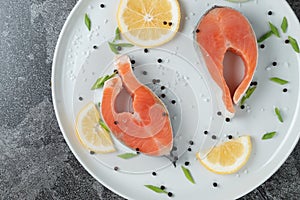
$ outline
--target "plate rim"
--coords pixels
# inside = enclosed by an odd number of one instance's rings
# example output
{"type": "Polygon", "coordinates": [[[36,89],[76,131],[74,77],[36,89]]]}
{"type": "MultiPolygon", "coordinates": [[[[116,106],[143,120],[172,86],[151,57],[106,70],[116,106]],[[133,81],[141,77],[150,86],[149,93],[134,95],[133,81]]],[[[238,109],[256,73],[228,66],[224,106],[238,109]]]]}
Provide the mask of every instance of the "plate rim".
{"type": "MultiPolygon", "coordinates": [[[[79,0],[76,4],[72,9],[65,21],[63,26],[60,32],[58,39],[56,43],[55,49],[53,57],[51,79],[51,92],[53,101],[52,102],[54,108],[55,116],[57,119],[58,124],[65,140],[72,153],[79,162],[88,173],[105,187],[124,198],[130,199],[132,198],[125,194],[118,191],[104,181],[94,173],[92,168],[86,165],[84,161],[76,152],[73,146],[69,140],[62,121],[58,106],[56,93],[57,93],[55,85],[56,85],[56,68],[58,62],[59,52],[62,47],[63,38],[67,30],[71,20],[73,18],[77,11],[84,2],[84,0],[79,0]]],[[[291,124],[290,128],[295,132],[299,132],[296,136],[295,140],[288,139],[290,145],[287,145],[287,142],[284,143],[285,146],[289,146],[289,148],[283,148],[285,152],[282,151],[277,153],[283,154],[280,159],[276,163],[272,170],[268,170],[268,173],[263,176],[256,184],[252,184],[248,187],[249,189],[239,193],[241,195],[237,195],[236,198],[240,198],[244,196],[254,190],[265,182],[279,170],[279,169],[286,161],[295,148],[300,138],[300,126],[298,129],[296,125],[300,123],[300,112],[299,114],[300,106],[300,102],[298,101],[296,109],[296,113],[294,114],[294,118],[291,124]]],[[[281,3],[285,3],[288,8],[292,11],[291,16],[298,22],[298,26],[300,26],[300,20],[296,15],[290,4],[285,0],[281,3]]],[[[298,99],[300,99],[300,89],[298,95],[298,99]]],[[[275,162],[274,159],[269,162],[275,162]]],[[[298,58],[299,61],[299,55],[298,58]]],[[[262,173],[262,171],[259,172],[262,173]]]]}

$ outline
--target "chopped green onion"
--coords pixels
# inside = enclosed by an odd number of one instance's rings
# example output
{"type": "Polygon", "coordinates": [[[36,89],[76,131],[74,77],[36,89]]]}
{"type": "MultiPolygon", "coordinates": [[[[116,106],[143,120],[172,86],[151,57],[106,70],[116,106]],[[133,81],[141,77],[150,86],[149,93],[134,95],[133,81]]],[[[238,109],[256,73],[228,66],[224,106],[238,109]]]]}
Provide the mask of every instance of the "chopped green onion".
{"type": "Polygon", "coordinates": [[[108,42],[109,46],[113,53],[114,52],[115,54],[119,54],[119,52],[116,45],[114,43],[108,42]]]}
{"type": "Polygon", "coordinates": [[[190,169],[188,169],[183,166],[181,166],[183,172],[185,176],[191,183],[195,184],[195,182],[189,170],[190,169]]]}
{"type": "Polygon", "coordinates": [[[267,39],[268,38],[274,34],[272,33],[274,32],[270,31],[266,33],[257,40],[258,43],[260,43],[267,39]]]}
{"type": "Polygon", "coordinates": [[[269,25],[271,30],[273,34],[280,38],[280,35],[278,30],[277,27],[270,22],[269,21],[269,25]]]}
{"type": "Polygon", "coordinates": [[[300,53],[299,47],[297,41],[297,40],[290,36],[288,36],[289,41],[294,50],[298,53],[300,53]]]}
{"type": "Polygon", "coordinates": [[[244,104],[245,103],[247,99],[249,99],[256,89],[258,87],[254,86],[252,87],[250,86],[243,97],[242,98],[240,104],[240,106],[244,104]]]}
{"type": "Polygon", "coordinates": [[[285,33],[287,32],[288,24],[287,18],[285,17],[284,16],[281,26],[282,31],[285,33]]]}
{"type": "Polygon", "coordinates": [[[265,140],[273,138],[277,133],[278,132],[271,132],[264,134],[262,138],[262,140],[265,140]]]}
{"type": "Polygon", "coordinates": [[[85,24],[89,31],[91,30],[91,21],[88,15],[86,13],[85,16],[85,24]]]}
{"type": "Polygon", "coordinates": [[[167,194],[168,192],[164,190],[163,190],[159,187],[151,185],[144,185],[144,186],[153,191],[157,193],[163,193],[167,194]]]}
{"type": "Polygon", "coordinates": [[[105,82],[110,79],[114,77],[116,75],[114,72],[112,75],[108,75],[98,78],[96,82],[94,84],[91,89],[92,90],[98,89],[103,87],[105,82]]]}
{"type": "Polygon", "coordinates": [[[275,112],[277,116],[279,121],[282,122],[283,122],[283,119],[279,108],[276,107],[275,110],[275,112]]]}
{"type": "Polygon", "coordinates": [[[289,83],[289,82],[283,79],[277,77],[274,77],[270,78],[270,80],[281,85],[285,85],[285,84],[289,83]]]}
{"type": "Polygon", "coordinates": [[[246,94],[245,96],[248,100],[250,98],[253,93],[256,89],[256,86],[252,87],[250,87],[246,92],[246,94]]]}
{"type": "Polygon", "coordinates": [[[114,42],[118,40],[121,40],[121,35],[119,27],[117,27],[115,31],[115,37],[113,41],[114,42]]]}
{"type": "Polygon", "coordinates": [[[107,131],[108,132],[110,132],[110,130],[102,120],[100,118],[99,123],[103,129],[107,131]]]}
{"type": "Polygon", "coordinates": [[[129,159],[137,156],[139,154],[135,153],[126,153],[118,155],[118,157],[125,159],[129,159]]]}
{"type": "Polygon", "coordinates": [[[135,45],[128,43],[117,43],[119,44],[115,43],[117,44],[113,44],[120,47],[132,47],[135,45]]]}

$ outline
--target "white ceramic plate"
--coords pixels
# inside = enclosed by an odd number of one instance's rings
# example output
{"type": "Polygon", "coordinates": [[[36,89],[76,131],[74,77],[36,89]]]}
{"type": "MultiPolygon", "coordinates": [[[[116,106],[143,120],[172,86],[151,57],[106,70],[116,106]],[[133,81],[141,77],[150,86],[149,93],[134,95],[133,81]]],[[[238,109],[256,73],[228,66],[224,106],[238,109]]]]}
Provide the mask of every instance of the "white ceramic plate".
{"type": "Polygon", "coordinates": [[[54,106],[60,127],[69,146],[76,157],[89,173],[111,190],[128,199],[170,199],[166,194],[157,194],[143,186],[149,184],[158,186],[163,185],[174,194],[173,199],[208,199],[234,199],[244,195],[265,181],[281,166],[293,149],[299,138],[299,84],[299,56],[285,40],[290,35],[300,41],[298,35],[300,28],[298,20],[289,6],[285,1],[281,0],[275,3],[271,0],[255,0],[244,3],[232,3],[222,0],[184,0],[180,1],[182,16],[180,32],[171,42],[158,48],[151,49],[145,54],[143,49],[136,47],[126,49],[121,53],[127,53],[135,62],[135,73],[139,80],[147,85],[158,95],[165,94],[163,100],[167,106],[171,117],[177,150],[175,153],[179,158],[176,169],[166,157],[157,158],[141,155],[129,160],[122,160],[116,155],[131,151],[114,139],[117,153],[92,155],[80,144],[75,134],[74,123],[78,111],[86,104],[91,101],[96,104],[101,101],[101,90],[91,91],[91,87],[98,77],[112,73],[114,55],[109,49],[107,42],[113,39],[117,23],[115,17],[119,0],[95,0],[85,1],[81,0],[76,6],[71,13],[61,33],[55,52],[52,77],[54,106]],[[220,109],[217,102],[218,97],[209,85],[210,80],[203,67],[204,65],[195,48],[193,39],[195,27],[202,15],[214,5],[230,6],[239,10],[246,16],[252,24],[257,36],[262,36],[268,29],[268,20],[279,27],[284,16],[288,19],[289,24],[288,33],[281,33],[281,38],[271,37],[263,43],[265,47],[259,49],[259,63],[254,79],[259,84],[253,96],[248,100],[245,110],[238,107],[235,117],[229,123],[225,122],[224,117],[216,115],[220,109]],[[228,133],[236,137],[243,135],[251,135],[253,144],[253,152],[247,165],[236,174],[224,176],[214,174],[203,168],[195,158],[195,153],[212,145],[219,141],[225,140],[228,133]],[[192,184],[185,178],[180,166],[185,164],[186,160],[190,162],[189,168],[197,184],[192,184]],[[288,80],[289,84],[282,86],[268,80],[274,76],[288,80]],[[84,13],[89,13],[92,23],[92,29],[90,33],[84,24],[84,13]],[[277,135],[272,140],[260,140],[263,134],[271,131],[277,131],[277,135]],[[284,124],[279,122],[274,112],[275,107],[280,107],[284,120],[284,124]],[[153,84],[152,79],[160,79],[160,84],[153,84]],[[213,182],[217,182],[219,187],[212,187],[213,182]],[[120,167],[117,172],[112,169],[116,166],[120,167]],[[156,60],[160,58],[164,61],[159,64],[156,60]],[[218,140],[211,139],[212,135],[216,135],[218,140]],[[205,130],[209,131],[208,135],[202,134],[205,130]],[[194,141],[194,145],[189,144],[190,140],[194,141]],[[273,62],[277,62],[277,66],[272,66],[273,62]],[[152,176],[152,172],[157,172],[156,176],[152,176]],[[99,7],[102,2],[106,7],[99,7]],[[162,85],[168,89],[161,90],[162,85]],[[268,15],[268,11],[272,11],[272,15],[268,15]],[[189,147],[193,151],[186,151],[189,147]],[[283,93],[284,88],[289,90],[283,93]],[[94,49],[95,44],[98,48],[94,49]],[[172,104],[173,99],[176,103],[172,104]]]}

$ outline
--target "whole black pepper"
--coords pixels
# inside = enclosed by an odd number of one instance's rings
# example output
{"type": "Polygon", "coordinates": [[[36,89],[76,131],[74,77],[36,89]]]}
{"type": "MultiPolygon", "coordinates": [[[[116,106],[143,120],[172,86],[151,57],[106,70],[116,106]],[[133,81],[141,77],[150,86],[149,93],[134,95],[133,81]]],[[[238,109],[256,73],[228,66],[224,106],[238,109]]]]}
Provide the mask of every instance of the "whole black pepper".
{"type": "Polygon", "coordinates": [[[161,190],[165,190],[167,188],[163,185],[161,185],[160,188],[161,190]]]}
{"type": "Polygon", "coordinates": [[[150,51],[147,49],[148,48],[144,49],[144,53],[148,53],[150,51]]]}
{"type": "Polygon", "coordinates": [[[213,140],[217,139],[217,136],[216,135],[212,135],[212,139],[215,139],[213,140]]]}
{"type": "Polygon", "coordinates": [[[262,43],[260,46],[261,49],[264,49],[265,47],[264,43],[263,45],[262,43]]]}
{"type": "Polygon", "coordinates": [[[198,29],[196,29],[196,33],[199,33],[201,31],[198,29]]]}
{"type": "Polygon", "coordinates": [[[288,90],[289,89],[285,88],[284,87],[283,92],[287,92],[288,90]]]}
{"type": "Polygon", "coordinates": [[[221,116],[222,114],[219,110],[217,113],[218,116],[221,116]]]}
{"type": "Polygon", "coordinates": [[[93,155],[96,153],[94,151],[90,151],[90,154],[93,155]]]}
{"type": "Polygon", "coordinates": [[[135,64],[136,63],[135,60],[131,60],[131,64],[135,64]]]}
{"type": "Polygon", "coordinates": [[[241,109],[245,109],[245,105],[241,105],[240,107],[241,109]]]}
{"type": "Polygon", "coordinates": [[[190,146],[191,145],[194,145],[194,142],[193,141],[189,141],[190,146]]]}
{"type": "Polygon", "coordinates": [[[158,63],[162,63],[162,59],[158,59],[157,61],[158,63]]]}
{"type": "Polygon", "coordinates": [[[116,121],[114,121],[114,124],[117,125],[119,123],[116,121]]]}
{"type": "Polygon", "coordinates": [[[79,101],[83,101],[83,97],[79,97],[79,101]]]}
{"type": "Polygon", "coordinates": [[[189,151],[192,151],[192,149],[190,148],[186,149],[189,151]]]}
{"type": "Polygon", "coordinates": [[[158,174],[156,172],[152,172],[152,175],[155,176],[158,174]]]}
{"type": "Polygon", "coordinates": [[[208,131],[204,131],[204,134],[207,135],[208,133],[208,131]]]}
{"type": "Polygon", "coordinates": [[[168,23],[170,27],[171,26],[174,24],[171,22],[168,23]]]}
{"type": "Polygon", "coordinates": [[[93,47],[93,49],[97,49],[98,48],[95,44],[93,47]]]}
{"type": "Polygon", "coordinates": [[[234,137],[232,135],[228,135],[228,139],[232,140],[231,139],[234,137]]]}
{"type": "Polygon", "coordinates": [[[122,50],[122,47],[121,46],[117,46],[117,50],[120,51],[122,50]]]}
{"type": "Polygon", "coordinates": [[[272,64],[273,66],[277,66],[277,62],[273,62],[272,64]]]}
{"type": "Polygon", "coordinates": [[[172,104],[176,104],[176,101],[174,100],[171,101],[172,104]]]}
{"type": "Polygon", "coordinates": [[[290,42],[289,39],[286,39],[285,42],[287,44],[291,43],[290,42]]]}
{"type": "Polygon", "coordinates": [[[185,166],[188,166],[190,164],[187,160],[187,162],[185,162],[185,166]]]}
{"type": "Polygon", "coordinates": [[[163,24],[166,25],[168,24],[167,21],[164,21],[163,24]]]}
{"type": "Polygon", "coordinates": [[[119,169],[119,167],[115,166],[114,169],[116,171],[120,170],[119,169]]]}
{"type": "Polygon", "coordinates": [[[103,8],[106,6],[104,4],[100,4],[100,7],[103,8]]]}
{"type": "Polygon", "coordinates": [[[165,88],[165,86],[161,86],[161,90],[164,90],[165,88]]]}
{"type": "Polygon", "coordinates": [[[226,123],[227,122],[230,122],[230,118],[225,118],[226,123]]]}
{"type": "Polygon", "coordinates": [[[218,185],[215,181],[213,184],[213,187],[217,187],[218,185]]]}
{"type": "Polygon", "coordinates": [[[142,73],[143,75],[147,75],[147,71],[143,71],[142,73]]]}
{"type": "Polygon", "coordinates": [[[161,94],[161,97],[164,98],[167,96],[165,94],[161,94]]]}
{"type": "Polygon", "coordinates": [[[173,196],[173,193],[172,192],[168,192],[168,196],[171,197],[173,196]]]}
{"type": "Polygon", "coordinates": [[[270,11],[269,10],[268,15],[272,15],[273,13],[274,12],[270,11]]]}

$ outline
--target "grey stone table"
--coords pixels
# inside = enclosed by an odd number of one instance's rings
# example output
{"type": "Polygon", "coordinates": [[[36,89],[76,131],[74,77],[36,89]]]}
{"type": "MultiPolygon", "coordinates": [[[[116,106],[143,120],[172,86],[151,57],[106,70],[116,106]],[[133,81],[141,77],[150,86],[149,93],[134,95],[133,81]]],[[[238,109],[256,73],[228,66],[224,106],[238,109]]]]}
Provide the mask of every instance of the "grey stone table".
{"type": "MultiPolygon", "coordinates": [[[[52,57],[59,33],[69,13],[77,1],[73,0],[0,0],[0,113],[0,199],[102,199],[119,200],[123,199],[104,187],[88,174],[75,158],[66,144],[58,126],[52,105],[50,84],[52,57]]],[[[265,183],[241,199],[300,199],[300,144],[298,144],[283,166],[265,183]]],[[[300,18],[300,2],[296,0],[288,1],[300,18]]]]}

